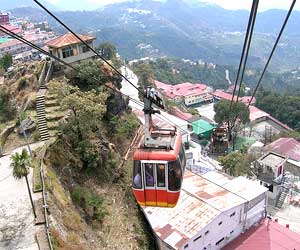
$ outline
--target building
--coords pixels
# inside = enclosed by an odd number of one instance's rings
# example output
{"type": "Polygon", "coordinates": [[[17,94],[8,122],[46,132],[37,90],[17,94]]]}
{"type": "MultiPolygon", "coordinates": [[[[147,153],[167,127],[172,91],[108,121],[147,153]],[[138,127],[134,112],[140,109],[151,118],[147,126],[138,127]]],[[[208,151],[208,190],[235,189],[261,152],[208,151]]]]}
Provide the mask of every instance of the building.
{"type": "Polygon", "coordinates": [[[292,131],[292,129],[267,113],[252,105],[249,106],[250,112],[250,122],[249,126],[245,129],[245,133],[250,136],[254,137],[258,140],[263,142],[266,143],[270,142],[273,136],[279,134],[280,132],[287,131],[292,131]]]}
{"type": "Polygon", "coordinates": [[[198,105],[202,103],[211,102],[213,101],[213,97],[210,93],[212,92],[212,88],[211,88],[204,84],[196,83],[190,83],[188,82],[174,85],[168,84],[163,83],[159,81],[154,81],[156,88],[160,91],[166,96],[177,103],[183,103],[187,106],[198,105]]]}
{"type": "Polygon", "coordinates": [[[294,250],[299,249],[300,243],[300,235],[292,231],[286,227],[282,226],[275,220],[265,219],[234,240],[222,249],[225,250],[284,250],[289,249],[294,250]]]}
{"type": "MultiPolygon", "coordinates": [[[[16,34],[20,34],[22,31],[21,29],[16,26],[13,26],[9,24],[3,24],[2,26],[11,32],[16,34]]],[[[0,32],[0,37],[7,37],[7,34],[1,31],[0,32]]]]}
{"type": "MultiPolygon", "coordinates": [[[[70,32],[66,34],[58,37],[47,42],[46,45],[48,46],[49,50],[50,53],[64,60],[65,62],[70,63],[78,62],[78,61],[94,57],[95,56],[94,52],[90,51],[90,49],[72,34],[70,32]]],[[[91,36],[77,34],[83,40],[90,46],[94,49],[94,42],[96,38],[91,36]]]]}
{"type": "Polygon", "coordinates": [[[217,127],[216,126],[209,122],[203,119],[199,119],[199,118],[193,121],[192,122],[193,132],[193,136],[195,136],[197,140],[198,139],[203,139],[210,140],[213,129],[217,127]]]}
{"type": "MultiPolygon", "coordinates": [[[[232,98],[232,94],[227,93],[222,90],[218,89],[212,93],[213,97],[217,100],[223,100],[221,99],[230,100],[231,102],[232,98]]],[[[251,96],[242,96],[244,97],[239,97],[239,101],[245,104],[248,104],[250,102],[251,98],[251,96]]],[[[255,96],[250,104],[255,104],[256,100],[255,96]]],[[[236,101],[237,97],[238,96],[234,96],[234,101],[236,101]]]]}
{"type": "Polygon", "coordinates": [[[9,24],[9,15],[6,13],[1,13],[0,11],[0,25],[4,25],[9,24]]]}
{"type": "MultiPolygon", "coordinates": [[[[14,55],[20,54],[24,52],[30,51],[33,49],[29,46],[16,39],[11,39],[3,38],[1,39],[0,40],[0,56],[2,56],[7,53],[14,55]]],[[[54,33],[50,32],[42,31],[38,29],[34,33],[30,32],[24,32],[23,36],[24,38],[32,43],[36,44],[37,46],[42,47],[44,46],[46,41],[55,37],[54,33]]]]}
{"type": "Polygon", "coordinates": [[[265,186],[269,189],[268,196],[269,198],[273,199],[277,199],[280,194],[282,190],[281,186],[283,179],[283,175],[285,166],[287,159],[287,158],[281,155],[272,152],[268,152],[262,156],[257,160],[255,168],[256,168],[255,172],[257,176],[257,179],[260,180],[261,185],[265,186]]]}
{"type": "Polygon", "coordinates": [[[285,171],[287,171],[293,174],[293,175],[300,176],[300,143],[296,140],[292,138],[280,138],[275,141],[269,144],[264,147],[264,151],[271,151],[281,155],[287,158],[287,161],[285,167],[285,171]]]}
{"type": "Polygon", "coordinates": [[[186,170],[183,182],[183,186],[178,203],[175,208],[141,207],[155,235],[158,247],[161,250],[171,249],[190,250],[201,250],[205,249],[214,250],[220,249],[258,222],[265,216],[266,195],[267,189],[257,183],[243,177],[233,178],[219,172],[211,171],[201,175],[196,174],[186,170]]]}

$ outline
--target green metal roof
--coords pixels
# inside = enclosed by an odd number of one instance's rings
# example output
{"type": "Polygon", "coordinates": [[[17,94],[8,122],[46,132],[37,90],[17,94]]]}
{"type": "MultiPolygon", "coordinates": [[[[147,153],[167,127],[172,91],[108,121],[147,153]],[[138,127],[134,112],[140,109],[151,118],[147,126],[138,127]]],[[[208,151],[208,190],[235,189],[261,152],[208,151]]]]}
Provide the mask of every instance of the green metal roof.
{"type": "Polygon", "coordinates": [[[7,42],[12,39],[6,38],[1,38],[0,36],[0,44],[3,43],[7,42]]]}
{"type": "Polygon", "coordinates": [[[216,127],[214,126],[208,122],[204,120],[200,119],[199,120],[192,122],[193,130],[194,133],[198,135],[203,134],[206,132],[210,131],[216,127]]]}

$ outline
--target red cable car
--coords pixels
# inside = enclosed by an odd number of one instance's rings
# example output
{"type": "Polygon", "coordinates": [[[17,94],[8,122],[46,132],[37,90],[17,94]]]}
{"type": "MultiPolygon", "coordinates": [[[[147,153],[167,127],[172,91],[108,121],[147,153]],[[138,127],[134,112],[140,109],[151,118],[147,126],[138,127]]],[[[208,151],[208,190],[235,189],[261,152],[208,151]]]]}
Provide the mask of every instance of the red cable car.
{"type": "Polygon", "coordinates": [[[141,141],[138,148],[134,153],[133,176],[132,189],[138,203],[142,206],[173,207],[176,206],[180,193],[185,167],[186,161],[184,149],[182,143],[181,134],[174,129],[165,129],[154,127],[152,123],[151,114],[158,113],[159,111],[152,109],[152,103],[153,103],[161,108],[164,108],[161,96],[155,89],[148,86],[144,102],[145,106],[144,110],[145,116],[145,127],[144,136],[141,141]]]}

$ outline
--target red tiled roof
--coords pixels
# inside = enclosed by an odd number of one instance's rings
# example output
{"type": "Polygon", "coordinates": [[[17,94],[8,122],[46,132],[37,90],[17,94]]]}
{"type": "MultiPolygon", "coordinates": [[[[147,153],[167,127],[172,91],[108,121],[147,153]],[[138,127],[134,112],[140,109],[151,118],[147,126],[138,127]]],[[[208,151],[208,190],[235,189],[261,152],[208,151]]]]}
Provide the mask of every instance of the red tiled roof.
{"type": "MultiPolygon", "coordinates": [[[[80,43],[80,40],[76,38],[73,34],[69,33],[66,34],[61,36],[60,36],[47,42],[46,45],[48,45],[50,47],[58,48],[73,44],[80,43]]],[[[83,35],[79,34],[78,35],[81,39],[85,41],[93,40],[96,38],[92,36],[83,35]]]]}
{"type": "Polygon", "coordinates": [[[176,97],[185,96],[195,95],[195,96],[204,94],[205,93],[208,86],[204,84],[198,83],[192,84],[194,83],[187,82],[179,84],[174,85],[168,84],[163,83],[159,81],[154,81],[155,84],[158,89],[162,91],[168,97],[172,99],[176,97]]]}
{"type": "Polygon", "coordinates": [[[193,115],[189,113],[184,112],[179,109],[176,106],[173,110],[172,108],[171,114],[175,116],[184,120],[188,120],[194,117],[193,116],[193,115]]]}
{"type": "Polygon", "coordinates": [[[254,226],[227,245],[221,250],[287,250],[285,249],[294,250],[298,250],[300,246],[300,235],[292,231],[287,228],[282,226],[276,222],[270,220],[269,225],[267,219],[261,222],[258,226],[254,226]]]}
{"type": "Polygon", "coordinates": [[[300,143],[296,140],[292,138],[281,138],[275,141],[270,144],[266,145],[265,148],[270,151],[280,154],[289,158],[296,161],[300,161],[300,143]]]}
{"type": "MultiPolygon", "coordinates": [[[[232,94],[227,93],[222,90],[218,89],[212,93],[212,95],[218,98],[223,99],[230,100],[230,102],[232,98],[232,94]]],[[[239,97],[239,101],[244,102],[242,103],[248,104],[250,101],[251,97],[249,96],[245,96],[243,97],[239,97]]],[[[251,103],[254,104],[256,101],[255,97],[254,97],[251,103]]],[[[235,94],[234,99],[235,101],[237,97],[237,96],[235,94]]]]}

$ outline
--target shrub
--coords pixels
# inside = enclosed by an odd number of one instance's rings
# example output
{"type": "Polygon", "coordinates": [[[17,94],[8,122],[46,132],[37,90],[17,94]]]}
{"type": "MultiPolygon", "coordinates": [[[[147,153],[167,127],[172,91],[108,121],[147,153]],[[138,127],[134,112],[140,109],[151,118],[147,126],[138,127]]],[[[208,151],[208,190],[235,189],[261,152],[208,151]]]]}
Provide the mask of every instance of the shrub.
{"type": "Polygon", "coordinates": [[[25,77],[21,77],[18,82],[18,89],[19,91],[24,89],[26,86],[27,82],[25,77]]]}
{"type": "Polygon", "coordinates": [[[101,196],[96,195],[89,190],[85,188],[78,186],[71,192],[71,197],[75,204],[83,209],[87,216],[86,217],[99,222],[102,222],[104,218],[107,214],[107,210],[104,204],[104,200],[101,196]]]}

